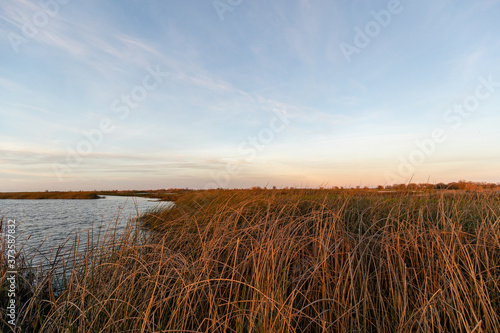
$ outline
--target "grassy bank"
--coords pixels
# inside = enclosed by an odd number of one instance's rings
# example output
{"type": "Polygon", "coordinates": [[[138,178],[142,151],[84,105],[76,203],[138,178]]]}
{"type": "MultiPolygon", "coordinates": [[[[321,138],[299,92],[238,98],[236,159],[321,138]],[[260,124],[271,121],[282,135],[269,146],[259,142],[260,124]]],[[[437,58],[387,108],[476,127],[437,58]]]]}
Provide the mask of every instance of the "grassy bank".
{"type": "MultiPolygon", "coordinates": [[[[407,193],[379,194],[360,191],[298,190],[216,190],[201,192],[187,192],[177,198],[175,208],[168,211],[154,211],[141,220],[152,232],[146,239],[131,225],[123,236],[113,237],[97,250],[74,255],[80,257],[79,265],[67,267],[68,278],[57,282],[63,285],[62,293],[54,293],[55,277],[47,270],[34,286],[32,274],[25,273],[20,281],[22,293],[18,328],[23,331],[72,332],[411,332],[500,332],[500,200],[497,194],[431,192],[415,194],[407,193]]],[[[4,332],[6,295],[4,289],[1,294],[2,318],[4,332]]],[[[5,281],[6,268],[3,262],[1,275],[5,281]]],[[[29,272],[29,262],[23,270],[29,272]]]]}
{"type": "Polygon", "coordinates": [[[0,194],[0,199],[61,199],[98,199],[101,197],[95,192],[5,192],[0,194]]]}
{"type": "Polygon", "coordinates": [[[92,191],[66,192],[62,191],[44,192],[0,192],[0,199],[69,199],[98,199],[102,196],[116,196],[137,197],[141,197],[159,199],[162,201],[174,201],[185,194],[193,191],[185,189],[170,189],[166,190],[162,190],[132,191],[92,191]]]}

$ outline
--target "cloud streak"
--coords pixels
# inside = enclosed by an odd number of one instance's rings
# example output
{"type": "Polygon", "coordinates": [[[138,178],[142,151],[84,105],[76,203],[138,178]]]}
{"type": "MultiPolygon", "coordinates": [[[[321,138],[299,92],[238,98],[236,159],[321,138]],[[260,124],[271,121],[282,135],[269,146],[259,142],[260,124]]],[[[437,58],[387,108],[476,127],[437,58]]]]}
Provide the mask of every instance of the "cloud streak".
{"type": "MultiPolygon", "coordinates": [[[[473,3],[403,1],[404,12],[396,18],[348,65],[338,45],[353,38],[354,28],[374,19],[372,11],[380,11],[386,4],[352,2],[306,1],[246,2],[222,22],[211,5],[193,6],[184,1],[119,2],[71,1],[64,5],[15,53],[8,38],[9,32],[22,35],[23,25],[42,9],[38,1],[6,0],[0,3],[0,60],[0,189],[12,190],[83,187],[96,185],[125,187],[162,185],[202,187],[210,180],[210,172],[222,172],[230,161],[239,165],[242,171],[231,179],[233,186],[297,183],[306,183],[312,186],[327,182],[345,184],[384,183],[384,171],[397,168],[398,156],[408,154],[413,142],[443,123],[442,114],[467,95],[479,75],[500,78],[499,49],[498,45],[500,2],[491,0],[473,3]],[[65,163],[69,148],[74,147],[105,118],[111,119],[115,128],[59,185],[51,167],[52,163],[65,163]],[[293,114],[293,121],[250,161],[237,151],[240,146],[266,129],[277,111],[293,114]],[[164,81],[124,117],[113,106],[117,99],[123,108],[123,99],[142,83],[149,67],[157,67],[165,74],[164,81]]],[[[471,176],[492,178],[497,161],[489,155],[500,136],[493,128],[498,122],[496,106],[500,101],[499,95],[495,95],[464,123],[464,128],[416,172],[416,177],[448,177],[449,160],[464,166],[471,176]]]]}

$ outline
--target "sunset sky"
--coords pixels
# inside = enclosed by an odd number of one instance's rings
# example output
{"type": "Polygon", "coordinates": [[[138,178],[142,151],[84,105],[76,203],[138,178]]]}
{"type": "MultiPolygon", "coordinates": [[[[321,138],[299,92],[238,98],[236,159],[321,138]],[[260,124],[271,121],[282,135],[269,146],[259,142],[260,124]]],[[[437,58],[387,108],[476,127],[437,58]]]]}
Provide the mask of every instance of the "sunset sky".
{"type": "Polygon", "coordinates": [[[461,180],[500,182],[500,0],[444,1],[216,0],[87,1],[67,0],[1,0],[0,5],[0,191],[76,190],[274,186],[371,186],[405,182],[448,182],[461,180]]]}

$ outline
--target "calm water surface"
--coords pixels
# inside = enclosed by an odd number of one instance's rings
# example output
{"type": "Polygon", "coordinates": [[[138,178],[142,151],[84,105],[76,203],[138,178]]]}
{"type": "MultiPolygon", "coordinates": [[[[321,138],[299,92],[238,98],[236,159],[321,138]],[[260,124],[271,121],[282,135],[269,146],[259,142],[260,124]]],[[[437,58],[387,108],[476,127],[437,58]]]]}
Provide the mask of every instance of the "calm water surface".
{"type": "Polygon", "coordinates": [[[147,198],[136,198],[112,196],[107,196],[102,199],[92,200],[0,200],[0,217],[4,216],[4,224],[10,219],[16,219],[16,246],[18,250],[22,245],[27,254],[34,254],[34,259],[37,263],[44,257],[49,257],[53,248],[57,248],[68,239],[70,245],[74,240],[76,235],[81,234],[80,243],[86,243],[87,231],[91,231],[95,238],[99,231],[103,234],[107,229],[116,227],[117,233],[125,227],[128,221],[149,210],[159,206],[166,208],[172,206],[171,202],[160,202],[147,198]]]}

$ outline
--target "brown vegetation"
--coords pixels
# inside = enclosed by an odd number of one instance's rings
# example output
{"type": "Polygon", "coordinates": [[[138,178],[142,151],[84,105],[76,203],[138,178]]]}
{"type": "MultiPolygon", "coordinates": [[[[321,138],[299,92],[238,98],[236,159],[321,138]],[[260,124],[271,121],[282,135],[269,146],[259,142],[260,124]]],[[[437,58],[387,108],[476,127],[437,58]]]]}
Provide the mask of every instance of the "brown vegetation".
{"type": "Polygon", "coordinates": [[[481,182],[474,182],[461,180],[457,182],[452,182],[447,184],[443,183],[432,184],[428,183],[421,183],[397,184],[385,186],[386,187],[379,186],[378,189],[399,190],[463,190],[471,192],[474,191],[500,191],[500,184],[481,182]]]}
{"type": "Polygon", "coordinates": [[[61,292],[54,292],[54,280],[49,271],[35,286],[27,277],[24,281],[24,312],[20,317],[19,326],[27,330],[50,332],[382,332],[499,332],[500,326],[500,197],[493,193],[454,193],[446,195],[436,191],[424,196],[409,192],[386,195],[360,191],[309,190],[255,190],[236,190],[192,191],[179,197],[173,210],[153,211],[141,220],[153,231],[145,238],[131,225],[119,239],[112,237],[97,250],[83,253],[77,265],[70,267],[61,292]]]}

